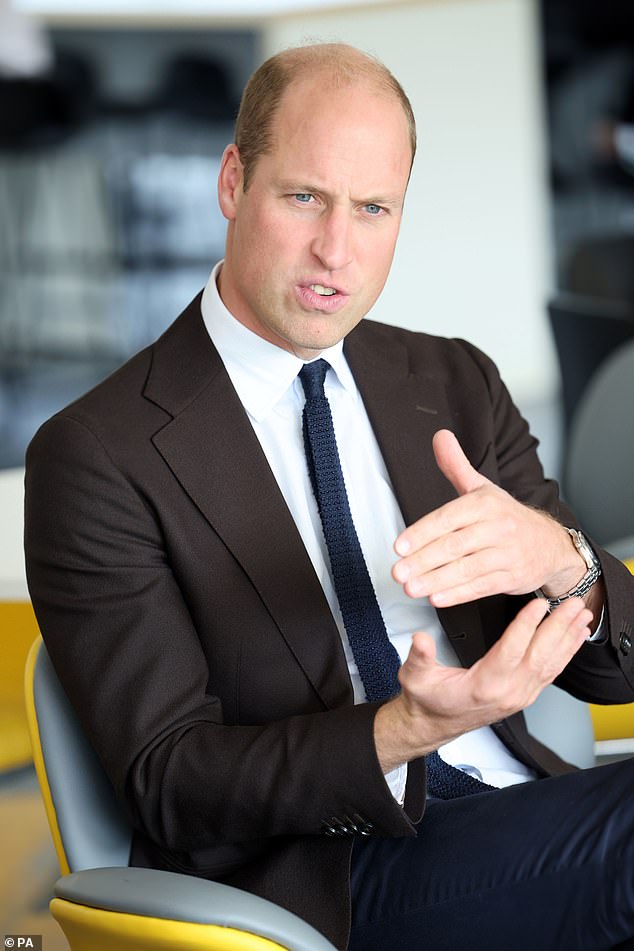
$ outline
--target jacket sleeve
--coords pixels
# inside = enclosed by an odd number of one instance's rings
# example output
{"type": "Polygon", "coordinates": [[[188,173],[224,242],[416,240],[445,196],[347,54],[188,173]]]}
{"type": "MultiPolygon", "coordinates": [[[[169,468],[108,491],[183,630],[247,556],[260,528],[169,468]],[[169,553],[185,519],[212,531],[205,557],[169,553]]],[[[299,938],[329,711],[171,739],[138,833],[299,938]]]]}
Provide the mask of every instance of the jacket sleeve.
{"type": "Polygon", "coordinates": [[[257,724],[227,723],[220,699],[208,692],[209,667],[187,604],[173,570],[152,499],[143,496],[84,422],[63,414],[46,423],[30,445],[27,455],[25,537],[28,583],[40,627],[59,676],[135,827],[161,846],[181,850],[295,834],[322,834],[332,817],[359,817],[375,835],[413,835],[421,800],[415,802],[411,818],[394,801],[381,773],[373,742],[373,721],[377,706],[371,704],[316,710],[257,724]]]}
{"type": "MultiPolygon", "coordinates": [[[[606,704],[632,702],[634,697],[634,578],[624,564],[589,539],[601,563],[606,595],[604,621],[608,637],[604,644],[585,644],[555,682],[578,698],[586,701],[606,704]]],[[[545,478],[537,454],[537,442],[530,434],[527,425],[514,405],[492,361],[480,351],[465,341],[459,341],[461,345],[477,364],[484,376],[490,396],[493,426],[491,447],[495,450],[492,474],[501,486],[521,501],[546,511],[566,526],[582,528],[575,516],[560,498],[557,482],[545,478]]],[[[520,602],[513,598],[509,600],[509,619],[517,610],[520,602]]]]}

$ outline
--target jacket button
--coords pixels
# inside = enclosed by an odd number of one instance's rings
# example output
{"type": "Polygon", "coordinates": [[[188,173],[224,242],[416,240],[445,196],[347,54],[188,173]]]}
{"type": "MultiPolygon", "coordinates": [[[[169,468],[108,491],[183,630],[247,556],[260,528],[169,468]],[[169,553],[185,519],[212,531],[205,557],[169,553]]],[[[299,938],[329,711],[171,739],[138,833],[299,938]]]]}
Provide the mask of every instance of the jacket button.
{"type": "Polygon", "coordinates": [[[630,637],[624,632],[621,632],[619,642],[620,651],[621,651],[623,655],[627,656],[631,650],[632,644],[630,637]]]}
{"type": "Polygon", "coordinates": [[[374,829],[373,824],[358,813],[354,813],[352,823],[354,834],[365,836],[370,834],[374,829]]]}

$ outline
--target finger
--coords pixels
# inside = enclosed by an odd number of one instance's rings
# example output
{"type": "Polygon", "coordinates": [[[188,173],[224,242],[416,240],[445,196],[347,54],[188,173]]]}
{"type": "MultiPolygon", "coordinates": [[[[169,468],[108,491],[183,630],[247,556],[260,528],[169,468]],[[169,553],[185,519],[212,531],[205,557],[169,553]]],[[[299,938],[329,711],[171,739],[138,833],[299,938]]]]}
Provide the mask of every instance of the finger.
{"type": "MultiPolygon", "coordinates": [[[[404,557],[440,539],[444,539],[452,533],[478,523],[484,517],[485,501],[474,494],[468,494],[460,498],[454,499],[435,509],[405,529],[396,540],[394,547],[397,554],[404,557]]],[[[399,576],[396,580],[404,581],[399,576]]]]}
{"type": "Polygon", "coordinates": [[[517,667],[525,658],[536,633],[547,614],[548,605],[544,598],[533,598],[523,606],[515,617],[507,627],[495,646],[485,657],[494,654],[497,661],[506,666],[517,667]]]}
{"type": "Polygon", "coordinates": [[[521,677],[531,693],[535,688],[540,689],[556,677],[571,659],[589,634],[590,613],[580,599],[570,599],[548,616],[545,599],[536,598],[526,604],[511,623],[490,653],[494,654],[496,662],[507,667],[520,667],[524,672],[521,677]]]}
{"type": "Polygon", "coordinates": [[[477,694],[485,704],[495,703],[503,715],[523,708],[533,701],[540,691],[560,674],[582,644],[589,631],[588,625],[590,614],[579,599],[571,599],[547,617],[547,604],[544,599],[534,598],[523,607],[499,639],[482,658],[471,667],[469,672],[477,686],[477,694]]]}
{"type": "Polygon", "coordinates": [[[473,523],[428,542],[393,565],[392,574],[397,582],[407,584],[406,591],[411,597],[427,596],[434,591],[443,590],[472,579],[478,575],[509,566],[508,558],[499,545],[499,538],[494,533],[495,524],[490,521],[473,523]]]}
{"type": "MultiPolygon", "coordinates": [[[[438,590],[431,590],[428,596],[431,604],[438,609],[468,603],[498,594],[507,593],[509,585],[509,575],[507,570],[500,568],[483,573],[479,573],[470,580],[454,584],[450,587],[444,585],[438,590]]],[[[425,597],[424,593],[410,594],[411,597],[425,597]]],[[[420,586],[419,590],[423,591],[431,585],[426,584],[420,586]]],[[[409,594],[409,582],[405,587],[405,591],[409,594]]],[[[411,588],[415,591],[416,585],[413,581],[411,588]]]]}
{"type": "Polygon", "coordinates": [[[484,485],[488,484],[488,480],[474,469],[464,453],[455,435],[448,430],[439,430],[433,437],[432,444],[436,462],[440,470],[451,483],[459,495],[464,495],[484,485]]]}
{"type": "Polygon", "coordinates": [[[571,598],[561,604],[545,619],[531,645],[529,652],[529,656],[532,661],[543,654],[555,659],[559,654],[564,660],[563,667],[590,634],[590,624],[592,620],[592,614],[580,598],[571,598]]]}

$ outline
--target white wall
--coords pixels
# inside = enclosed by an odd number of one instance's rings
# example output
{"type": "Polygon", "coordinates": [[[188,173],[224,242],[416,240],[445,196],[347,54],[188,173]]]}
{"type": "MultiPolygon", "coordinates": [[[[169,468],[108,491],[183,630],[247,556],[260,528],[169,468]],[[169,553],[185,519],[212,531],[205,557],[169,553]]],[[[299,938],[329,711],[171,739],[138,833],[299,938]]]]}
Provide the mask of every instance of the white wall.
{"type": "Polygon", "coordinates": [[[524,405],[550,397],[556,389],[555,361],[543,306],[551,284],[547,189],[536,13],[533,0],[430,0],[406,4],[386,4],[380,9],[280,18],[265,27],[263,51],[265,56],[309,39],[344,40],[379,56],[400,79],[412,101],[419,128],[419,150],[409,191],[406,213],[392,275],[374,313],[378,319],[412,328],[470,339],[495,359],[516,399],[524,405]]]}
{"type": "Polygon", "coordinates": [[[0,471],[0,522],[2,526],[0,549],[0,600],[23,600],[28,597],[24,564],[23,545],[23,509],[24,487],[24,469],[18,468],[0,471]]]}

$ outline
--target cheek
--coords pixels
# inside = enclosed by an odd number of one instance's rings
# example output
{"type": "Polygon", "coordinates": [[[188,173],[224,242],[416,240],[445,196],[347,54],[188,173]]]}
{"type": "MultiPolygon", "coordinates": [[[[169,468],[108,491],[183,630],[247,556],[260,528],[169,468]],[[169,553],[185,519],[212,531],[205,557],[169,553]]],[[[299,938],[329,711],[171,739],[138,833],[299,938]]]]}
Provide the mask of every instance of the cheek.
{"type": "Polygon", "coordinates": [[[374,247],[369,251],[362,252],[363,256],[362,260],[369,279],[375,284],[380,284],[384,282],[390,269],[392,263],[395,247],[395,242],[391,240],[387,240],[374,247]]]}
{"type": "Polygon", "coordinates": [[[299,250],[302,246],[302,237],[298,228],[293,226],[285,215],[256,212],[249,222],[244,223],[243,233],[251,254],[259,263],[259,267],[263,269],[277,269],[297,257],[299,250]]]}
{"type": "Polygon", "coordinates": [[[381,250],[381,262],[384,273],[388,273],[391,267],[396,247],[399,230],[397,227],[385,242],[381,250]]]}

